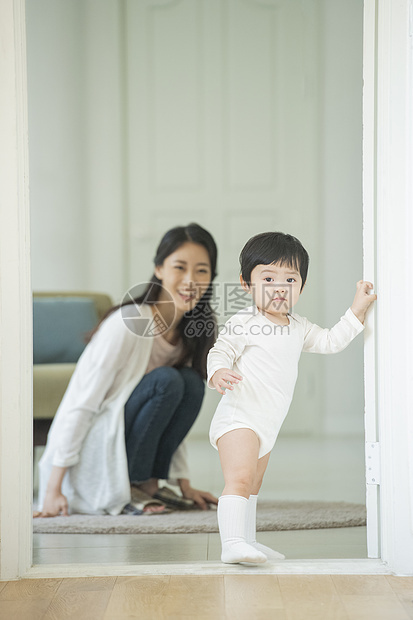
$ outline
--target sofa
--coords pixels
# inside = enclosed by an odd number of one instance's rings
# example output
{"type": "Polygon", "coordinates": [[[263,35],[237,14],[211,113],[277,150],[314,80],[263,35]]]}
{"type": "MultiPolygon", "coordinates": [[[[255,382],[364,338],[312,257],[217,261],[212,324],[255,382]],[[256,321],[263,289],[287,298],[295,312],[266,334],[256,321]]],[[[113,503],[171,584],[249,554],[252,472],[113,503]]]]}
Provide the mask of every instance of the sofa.
{"type": "Polygon", "coordinates": [[[95,327],[113,305],[113,301],[109,295],[102,293],[70,291],[71,292],[33,292],[33,415],[34,427],[33,440],[34,446],[45,445],[48,431],[74,370],[77,361],[86,345],[85,335],[95,327]]]}

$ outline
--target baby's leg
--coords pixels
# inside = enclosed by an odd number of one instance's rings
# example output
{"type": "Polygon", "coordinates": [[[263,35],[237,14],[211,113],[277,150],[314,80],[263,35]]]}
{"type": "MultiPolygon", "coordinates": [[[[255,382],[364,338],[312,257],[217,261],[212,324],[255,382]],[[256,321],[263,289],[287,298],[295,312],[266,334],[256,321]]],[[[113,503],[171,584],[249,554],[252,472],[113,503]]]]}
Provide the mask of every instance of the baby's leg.
{"type": "Polygon", "coordinates": [[[252,491],[248,502],[246,528],[246,542],[259,551],[263,553],[271,560],[278,560],[285,559],[284,555],[266,546],[261,544],[256,541],[256,514],[258,494],[262,483],[263,477],[267,467],[270,455],[270,453],[258,460],[257,473],[253,484],[252,491]]]}
{"type": "Polygon", "coordinates": [[[242,496],[248,499],[253,490],[253,486],[257,476],[257,472],[259,449],[259,440],[255,432],[250,429],[242,428],[227,432],[218,440],[217,445],[224,477],[225,485],[222,495],[237,495],[242,496]]]}
{"type": "Polygon", "coordinates": [[[236,429],[225,434],[217,442],[225,483],[225,487],[218,504],[218,521],[222,545],[221,560],[226,563],[237,563],[241,562],[260,563],[265,562],[267,558],[264,554],[247,544],[245,540],[248,500],[257,471],[257,467],[259,448],[259,441],[255,433],[249,429],[236,429]]]}

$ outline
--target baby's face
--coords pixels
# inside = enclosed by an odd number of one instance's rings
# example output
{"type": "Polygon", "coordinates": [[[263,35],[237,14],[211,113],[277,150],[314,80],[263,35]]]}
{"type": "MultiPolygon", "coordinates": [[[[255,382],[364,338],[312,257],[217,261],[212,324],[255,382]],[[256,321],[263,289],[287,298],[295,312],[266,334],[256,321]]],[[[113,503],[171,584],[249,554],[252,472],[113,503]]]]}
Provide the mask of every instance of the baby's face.
{"type": "Polygon", "coordinates": [[[278,317],[285,315],[292,309],[299,299],[302,283],[300,273],[290,266],[277,264],[261,265],[257,265],[253,270],[251,274],[251,285],[249,288],[242,279],[241,282],[244,289],[251,292],[254,302],[259,309],[266,314],[272,315],[278,317]]]}

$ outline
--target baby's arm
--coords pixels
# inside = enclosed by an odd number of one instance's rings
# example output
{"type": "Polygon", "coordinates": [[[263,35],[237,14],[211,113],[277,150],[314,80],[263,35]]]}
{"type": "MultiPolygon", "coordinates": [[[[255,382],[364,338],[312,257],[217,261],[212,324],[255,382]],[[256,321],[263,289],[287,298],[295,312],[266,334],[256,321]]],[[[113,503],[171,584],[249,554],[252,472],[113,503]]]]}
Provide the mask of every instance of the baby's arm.
{"type": "Polygon", "coordinates": [[[352,305],[336,325],[330,329],[324,329],[306,320],[303,351],[317,353],[327,354],[340,352],[347,347],[350,343],[364,328],[364,321],[366,312],[371,303],[376,299],[376,295],[369,295],[368,290],[374,286],[368,282],[359,281],[357,284],[357,291],[352,305]]]}
{"type": "Polygon", "coordinates": [[[225,325],[221,331],[213,347],[209,352],[207,362],[207,385],[212,389],[216,389],[220,394],[225,394],[225,389],[233,390],[232,383],[238,383],[242,378],[240,375],[232,370],[233,365],[242,353],[246,345],[246,338],[243,325],[237,322],[234,322],[232,317],[225,325]]]}

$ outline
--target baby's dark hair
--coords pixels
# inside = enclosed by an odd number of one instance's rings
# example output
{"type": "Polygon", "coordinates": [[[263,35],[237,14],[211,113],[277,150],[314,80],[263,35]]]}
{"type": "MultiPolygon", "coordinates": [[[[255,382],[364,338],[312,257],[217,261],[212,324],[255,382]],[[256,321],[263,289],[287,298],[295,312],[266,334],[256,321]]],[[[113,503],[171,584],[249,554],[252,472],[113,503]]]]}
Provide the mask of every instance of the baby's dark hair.
{"type": "Polygon", "coordinates": [[[286,265],[300,272],[302,280],[302,289],[306,281],[307,277],[309,262],[309,255],[298,239],[291,235],[280,232],[267,232],[258,234],[248,240],[241,252],[239,259],[241,268],[241,274],[245,282],[249,285],[251,284],[251,273],[256,266],[262,264],[275,264],[286,265]]]}

